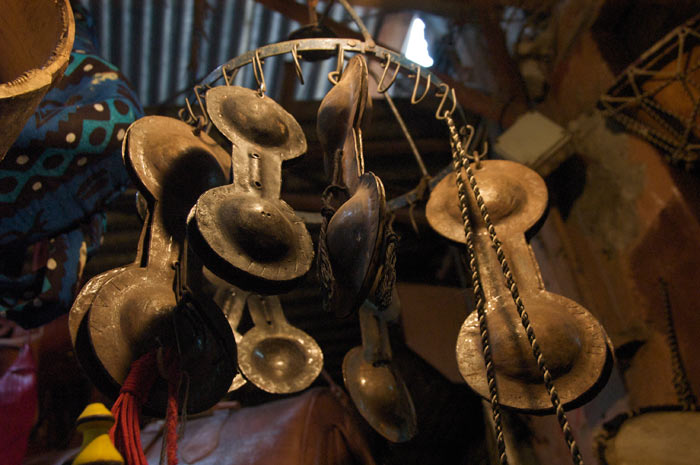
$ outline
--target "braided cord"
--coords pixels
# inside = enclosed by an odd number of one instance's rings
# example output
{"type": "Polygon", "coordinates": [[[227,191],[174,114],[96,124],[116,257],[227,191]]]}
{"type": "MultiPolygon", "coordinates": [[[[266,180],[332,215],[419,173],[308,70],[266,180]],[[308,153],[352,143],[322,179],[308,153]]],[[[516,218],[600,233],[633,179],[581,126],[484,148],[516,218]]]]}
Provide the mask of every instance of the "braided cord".
{"type": "MultiPolygon", "coordinates": [[[[461,159],[464,155],[464,150],[460,144],[456,146],[453,136],[450,140],[452,152],[453,167],[455,172],[462,220],[464,225],[468,262],[476,305],[483,354],[489,391],[489,397],[496,436],[500,465],[508,465],[504,434],[494,366],[492,359],[488,328],[485,311],[485,298],[478,269],[473,237],[473,232],[468,212],[467,193],[465,184],[460,173],[461,159]]],[[[451,134],[455,124],[449,119],[450,130],[451,134]]]]}
{"type": "Polygon", "coordinates": [[[677,336],[675,331],[668,285],[664,279],[659,279],[660,284],[664,298],[664,311],[666,319],[667,329],[667,337],[672,359],[673,383],[676,394],[682,406],[684,411],[692,411],[696,410],[697,400],[690,384],[680,355],[680,351],[677,336]]]}
{"type": "Polygon", "coordinates": [[[383,242],[385,253],[383,266],[380,278],[377,286],[375,290],[375,302],[380,311],[386,310],[391,305],[392,299],[392,292],[396,279],[396,261],[398,240],[398,236],[393,229],[393,215],[389,215],[385,223],[383,242]]]}
{"type": "Polygon", "coordinates": [[[348,193],[347,188],[334,184],[327,186],[322,195],[322,206],[321,210],[322,220],[319,236],[318,251],[318,272],[321,289],[322,303],[322,307],[324,311],[331,311],[330,304],[333,297],[335,280],[327,244],[327,230],[330,220],[337,210],[331,206],[331,200],[335,192],[348,193]]]}
{"type": "MultiPolygon", "coordinates": [[[[490,218],[488,210],[482,197],[473,172],[466,156],[462,156],[460,162],[462,167],[466,173],[472,193],[473,193],[493,245],[507,285],[531,347],[533,355],[542,374],[545,387],[550,397],[558,421],[567,443],[574,465],[583,465],[583,459],[566,416],[565,412],[542,353],[533,328],[523,304],[500,240],[497,236],[495,228],[490,218]]],[[[461,155],[465,152],[453,120],[450,115],[446,114],[446,119],[450,132],[452,143],[461,155]]],[[[459,170],[457,178],[461,178],[461,170],[459,170]]]]}

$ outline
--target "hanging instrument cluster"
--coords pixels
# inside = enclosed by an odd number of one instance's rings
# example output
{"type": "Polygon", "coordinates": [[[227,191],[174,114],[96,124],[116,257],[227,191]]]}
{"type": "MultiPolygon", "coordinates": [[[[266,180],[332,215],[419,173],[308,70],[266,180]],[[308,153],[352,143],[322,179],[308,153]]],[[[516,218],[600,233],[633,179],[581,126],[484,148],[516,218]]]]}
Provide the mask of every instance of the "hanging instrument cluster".
{"type": "MultiPolygon", "coordinates": [[[[500,407],[529,412],[556,414],[575,463],[582,461],[564,410],[584,403],[604,386],[612,366],[612,348],[603,327],[580,304],[545,290],[536,261],[524,234],[539,223],[547,205],[547,190],[541,176],[514,162],[484,159],[485,152],[468,154],[474,130],[468,127],[461,136],[453,116],[458,107],[454,89],[397,53],[377,45],[345,0],[340,0],[359,26],[365,39],[305,38],[265,46],[224,63],[193,89],[200,111],[198,115],[188,101],[180,120],[150,116],[133,123],[123,145],[125,163],[147,206],[137,258],[132,264],[95,277],[83,288],[70,313],[71,335],[83,365],[99,388],[114,396],[123,382],[130,363],[148,350],[175,350],[189,382],[187,412],[206,410],[228,392],[249,382],[267,392],[285,394],[305,389],[318,377],[324,354],[312,337],[287,322],[278,295],[292,290],[311,268],[314,254],[311,238],[301,218],[280,197],[283,161],[301,156],[307,149],[306,138],[295,118],[268,96],[263,66],[266,57],[291,55],[299,81],[304,82],[300,59],[336,56],[337,68],[327,76],[334,85],[319,106],[317,127],[329,184],[323,194],[322,222],[317,255],[324,309],[341,317],[359,312],[362,345],[347,352],[342,366],[345,384],[360,413],[374,429],[391,441],[408,441],[417,431],[415,408],[404,381],[393,363],[386,322],[394,283],[397,240],[392,228],[392,211],[410,204],[432,189],[425,213],[431,226],[447,239],[465,245],[476,307],[463,324],[455,347],[460,371],[469,386],[492,403],[501,463],[507,463],[500,407]],[[387,202],[381,178],[365,170],[362,132],[370,116],[369,72],[365,56],[383,62],[383,73],[375,81],[404,131],[423,176],[415,190],[387,202]],[[447,122],[452,150],[452,167],[431,178],[388,92],[402,70],[415,80],[410,103],[419,103],[436,87],[436,117],[447,122]],[[241,88],[230,83],[241,67],[251,64],[258,89],[241,88]],[[233,144],[230,155],[206,134],[212,125],[233,144]],[[255,326],[243,335],[236,330],[246,307],[255,326]]],[[[145,405],[158,414],[164,413],[165,383],[157,384],[145,405]]]]}

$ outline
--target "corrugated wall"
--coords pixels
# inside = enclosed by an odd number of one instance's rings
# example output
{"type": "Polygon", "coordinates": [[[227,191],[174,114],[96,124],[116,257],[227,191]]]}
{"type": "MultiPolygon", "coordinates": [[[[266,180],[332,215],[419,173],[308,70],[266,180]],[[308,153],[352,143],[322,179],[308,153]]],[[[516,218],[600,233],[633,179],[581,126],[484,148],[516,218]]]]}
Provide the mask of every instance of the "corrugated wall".
{"type": "MultiPolygon", "coordinates": [[[[289,33],[298,28],[300,24],[266,8],[253,0],[208,0],[201,2],[194,0],[79,0],[94,15],[101,55],[114,64],[131,80],[144,106],[184,103],[184,96],[196,82],[217,66],[247,51],[268,44],[287,40],[289,33]],[[199,2],[205,6],[201,30],[195,27],[199,2]],[[193,49],[193,42],[197,43],[198,29],[203,33],[198,46],[193,49]]],[[[322,63],[302,63],[306,84],[297,88],[295,97],[300,100],[320,100],[330,88],[326,76],[334,65],[333,59],[322,63]]],[[[285,57],[266,60],[264,70],[271,97],[278,98],[283,76],[283,60],[291,60],[285,57]]],[[[376,35],[383,19],[375,9],[357,7],[357,11],[372,34],[376,35]]],[[[253,71],[244,69],[236,77],[235,84],[254,87],[253,71]]],[[[334,5],[329,16],[336,21],[348,23],[351,19],[340,5],[334,5]]]]}

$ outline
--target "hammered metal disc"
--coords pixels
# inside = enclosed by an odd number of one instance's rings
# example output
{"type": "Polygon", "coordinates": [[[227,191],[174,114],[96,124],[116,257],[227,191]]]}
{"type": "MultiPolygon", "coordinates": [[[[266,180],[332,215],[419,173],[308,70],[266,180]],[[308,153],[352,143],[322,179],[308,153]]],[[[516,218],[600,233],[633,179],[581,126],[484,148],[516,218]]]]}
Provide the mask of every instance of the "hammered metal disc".
{"type": "MultiPolygon", "coordinates": [[[[538,222],[546,210],[548,201],[547,188],[542,178],[534,171],[522,164],[504,160],[486,160],[481,162],[482,169],[477,169],[472,164],[472,169],[491,218],[499,234],[507,234],[511,231],[527,231],[538,222]]],[[[438,183],[431,193],[426,206],[426,218],[433,229],[444,237],[456,242],[465,243],[464,224],[462,220],[455,177],[455,173],[450,173],[438,183]]],[[[470,206],[475,229],[484,228],[481,218],[474,206],[470,206]]],[[[466,181],[466,173],[462,173],[466,181]]]]}
{"type": "MultiPolygon", "coordinates": [[[[226,319],[221,312],[210,312],[177,306],[172,288],[152,270],[133,267],[115,276],[103,284],[95,296],[88,316],[87,329],[90,343],[101,366],[117,386],[123,383],[133,361],[143,354],[160,346],[175,347],[179,345],[182,351],[180,362],[182,370],[187,372],[191,388],[187,400],[187,413],[196,413],[210,408],[225,395],[235,372],[235,343],[226,319]],[[175,327],[178,334],[175,340],[175,327]]],[[[145,412],[161,416],[165,414],[168,392],[167,383],[162,379],[158,379],[144,405],[145,412]]]]}
{"type": "Polygon", "coordinates": [[[257,91],[237,86],[219,86],[208,90],[206,94],[206,101],[207,111],[216,128],[237,147],[248,146],[256,147],[262,152],[273,149],[281,155],[282,161],[298,157],[306,151],[307,147],[305,136],[300,126],[291,114],[269,97],[261,96],[257,91]]]}
{"type": "Polygon", "coordinates": [[[127,267],[119,267],[107,271],[93,277],[83,286],[73,302],[69,315],[69,331],[73,345],[75,345],[77,335],[79,327],[92,304],[97,293],[105,282],[129,268],[127,267]]]}
{"type": "Polygon", "coordinates": [[[320,374],[323,364],[323,354],[321,349],[313,338],[306,333],[294,327],[285,321],[274,320],[269,322],[262,322],[256,321],[256,325],[242,336],[238,346],[238,366],[245,378],[264,391],[277,394],[286,394],[300,391],[308,387],[320,374]]]}
{"type": "Polygon", "coordinates": [[[356,311],[364,301],[371,289],[382,261],[381,253],[386,212],[384,187],[380,179],[372,173],[366,173],[361,176],[358,191],[338,209],[329,222],[327,230],[327,245],[335,279],[334,290],[330,305],[337,316],[344,317],[356,311]]]}
{"type": "Polygon", "coordinates": [[[345,386],[358,410],[366,421],[378,432],[387,439],[393,442],[403,442],[412,438],[417,433],[417,426],[415,408],[409,392],[402,378],[390,363],[376,366],[365,360],[362,347],[353,347],[344,358],[342,368],[345,386]]]}
{"type": "Polygon", "coordinates": [[[188,219],[188,237],[193,248],[206,267],[223,279],[243,289],[263,294],[280,294],[291,290],[310,269],[313,259],[313,247],[310,235],[303,222],[284,201],[277,199],[265,199],[250,193],[236,192],[233,184],[206,191],[201,195],[188,219]]]}
{"type": "Polygon", "coordinates": [[[74,351],[81,367],[99,390],[109,396],[114,397],[118,395],[119,387],[105,371],[96,357],[87,332],[87,316],[94,300],[102,285],[113,277],[125,271],[129,267],[120,267],[105,272],[90,279],[83,287],[74,301],[69,314],[69,331],[74,351]]]}
{"type": "Polygon", "coordinates": [[[203,131],[196,136],[191,126],[177,119],[160,116],[147,116],[136,121],[129,128],[126,138],[123,158],[128,170],[142,193],[152,199],[170,201],[165,195],[195,197],[188,203],[192,205],[200,193],[212,187],[224,184],[230,181],[229,175],[231,167],[230,155],[203,131]],[[164,193],[168,183],[175,184],[178,188],[170,188],[164,193]]]}
{"type": "MultiPolygon", "coordinates": [[[[605,331],[595,318],[584,308],[575,302],[562,296],[543,291],[535,294],[523,295],[522,299],[546,362],[563,405],[567,408],[576,408],[591,399],[606,383],[612,368],[612,354],[605,331]]],[[[487,300],[486,317],[489,329],[491,349],[499,396],[499,401],[502,406],[533,413],[550,413],[552,409],[551,401],[542,381],[542,374],[535,361],[532,350],[509,293],[494,299],[487,300]]],[[[470,387],[483,397],[489,398],[489,394],[477,312],[472,312],[465,321],[458,336],[456,350],[458,365],[460,372],[470,387]]]]}

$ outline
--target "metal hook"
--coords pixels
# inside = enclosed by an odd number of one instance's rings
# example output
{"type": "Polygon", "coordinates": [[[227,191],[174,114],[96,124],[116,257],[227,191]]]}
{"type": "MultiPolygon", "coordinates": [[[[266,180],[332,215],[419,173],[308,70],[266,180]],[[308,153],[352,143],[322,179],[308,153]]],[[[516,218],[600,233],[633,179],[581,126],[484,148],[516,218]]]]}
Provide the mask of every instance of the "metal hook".
{"type": "MultiPolygon", "coordinates": [[[[227,86],[233,85],[232,84],[240,69],[241,68],[235,68],[229,77],[226,72],[225,66],[222,66],[222,74],[224,78],[224,80],[227,86]]],[[[206,88],[211,88],[208,83],[206,88]]]]}
{"type": "Polygon", "coordinates": [[[193,124],[198,119],[194,113],[192,107],[190,103],[189,98],[185,98],[186,107],[189,114],[188,124],[193,124]]]}
{"type": "Polygon", "coordinates": [[[333,85],[337,85],[341,76],[344,63],[344,50],[341,44],[338,44],[337,51],[338,49],[336,70],[328,73],[327,78],[333,85]]]}
{"type": "Polygon", "coordinates": [[[256,81],[258,85],[258,91],[261,97],[265,94],[266,90],[266,86],[264,74],[262,66],[262,61],[259,54],[259,50],[256,48],[254,55],[253,62],[253,66],[254,76],[256,81]]]}
{"type": "Polygon", "coordinates": [[[392,77],[389,83],[382,89],[382,85],[386,77],[389,68],[392,62],[391,57],[388,53],[385,54],[386,62],[383,71],[378,84],[377,85],[377,92],[382,93],[386,92],[392,86],[395,81],[397,77],[398,72],[401,67],[400,62],[396,61],[396,67],[392,77]]]}
{"type": "Polygon", "coordinates": [[[411,104],[416,104],[422,101],[427,95],[429,91],[431,83],[431,77],[432,75],[429,71],[427,75],[427,80],[424,91],[420,98],[416,98],[418,88],[421,77],[421,66],[417,66],[417,71],[415,77],[415,81],[411,97],[411,104]]]}
{"type": "Polygon", "coordinates": [[[295,43],[292,47],[291,53],[293,60],[296,74],[302,85],[304,85],[304,79],[302,70],[300,64],[299,60],[298,47],[298,43],[295,43]]]}
{"type": "Polygon", "coordinates": [[[189,125],[194,126],[194,130],[195,134],[199,134],[199,133],[204,126],[204,117],[200,117],[196,116],[193,110],[188,98],[185,98],[186,108],[188,114],[186,119],[185,116],[185,109],[181,108],[178,112],[178,117],[184,122],[189,125]]]}
{"type": "Polygon", "coordinates": [[[194,92],[202,113],[203,121],[202,126],[206,126],[209,122],[208,115],[206,109],[204,105],[201,97],[199,93],[199,90],[203,88],[202,87],[201,85],[195,85],[194,88],[194,92]]]}
{"type": "Polygon", "coordinates": [[[467,152],[470,147],[472,142],[475,135],[475,128],[471,125],[468,124],[460,129],[460,134],[463,138],[462,142],[464,147],[467,152]]]}
{"type": "Polygon", "coordinates": [[[179,119],[187,124],[191,124],[192,123],[192,119],[191,115],[185,115],[186,108],[180,108],[177,113],[179,119]]]}
{"type": "Polygon", "coordinates": [[[469,151],[474,138],[476,134],[475,128],[471,125],[467,125],[460,129],[460,133],[463,137],[463,148],[464,146],[467,160],[474,161],[477,170],[481,168],[481,160],[486,158],[488,150],[488,141],[484,141],[481,152],[474,150],[469,155],[469,151]]]}
{"type": "Polygon", "coordinates": [[[440,83],[440,89],[442,89],[442,93],[439,92],[435,95],[441,97],[441,100],[438,107],[435,115],[436,119],[441,120],[445,119],[451,116],[455,110],[457,102],[454,88],[450,88],[446,83],[440,83]],[[451,94],[451,98],[453,103],[452,108],[448,111],[449,110],[442,111],[447,98],[447,94],[451,94]]]}

